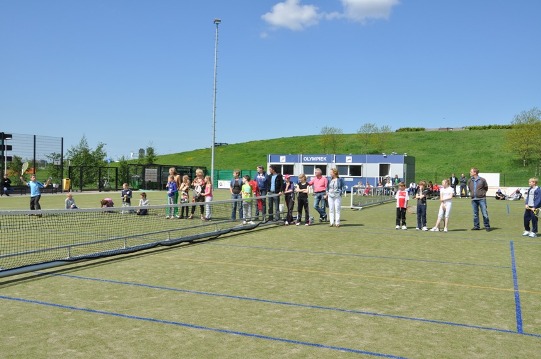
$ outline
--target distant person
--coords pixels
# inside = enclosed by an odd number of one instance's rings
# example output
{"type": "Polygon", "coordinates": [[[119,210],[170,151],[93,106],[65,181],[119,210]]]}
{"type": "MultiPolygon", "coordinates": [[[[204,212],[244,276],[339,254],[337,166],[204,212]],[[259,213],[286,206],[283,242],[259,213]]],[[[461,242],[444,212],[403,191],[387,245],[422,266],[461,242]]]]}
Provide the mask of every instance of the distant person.
{"type": "Polygon", "coordinates": [[[455,173],[452,173],[450,178],[449,179],[450,185],[453,190],[453,196],[456,196],[456,188],[458,184],[459,186],[459,180],[455,175],[455,173]]]}
{"type": "Polygon", "coordinates": [[[438,215],[437,220],[435,226],[430,231],[439,231],[439,226],[442,220],[444,220],[444,227],[443,232],[448,232],[448,228],[449,218],[452,206],[453,190],[450,186],[450,182],[447,178],[442,181],[442,186],[440,190],[440,205],[438,211],[438,215]]]}
{"type": "Polygon", "coordinates": [[[231,220],[236,220],[237,207],[238,209],[239,219],[243,219],[243,213],[242,204],[239,200],[243,198],[241,192],[242,190],[243,180],[240,176],[240,170],[233,170],[233,178],[230,182],[230,190],[232,202],[231,220]]]}
{"type": "Polygon", "coordinates": [[[0,192],[0,196],[2,196],[5,194],[7,197],[13,191],[11,187],[11,181],[7,175],[4,175],[3,179],[2,180],[2,186],[1,184],[2,191],[0,192]]]}
{"type": "MultiPolygon", "coordinates": [[[[122,207],[130,207],[131,205],[131,200],[133,192],[130,188],[129,189],[128,183],[123,183],[122,188],[121,194],[122,202],[122,207]]],[[[124,211],[121,212],[124,213],[124,211]]]]}
{"type": "Polygon", "coordinates": [[[298,183],[294,191],[297,193],[297,203],[298,201],[297,210],[297,217],[296,224],[297,226],[301,224],[302,216],[304,211],[305,219],[305,224],[306,226],[310,225],[309,204],[308,199],[309,187],[307,182],[307,178],[305,174],[301,173],[298,177],[298,183]]]}
{"type": "Polygon", "coordinates": [[[256,209],[255,216],[259,221],[259,215],[262,214],[262,220],[264,221],[266,220],[267,206],[267,199],[265,198],[269,190],[270,180],[269,175],[265,172],[264,167],[260,165],[261,166],[257,166],[257,175],[255,179],[257,183],[259,192],[259,196],[263,198],[258,199],[256,209]]]}
{"type": "Polygon", "coordinates": [[[397,174],[396,174],[393,179],[392,181],[392,185],[394,192],[395,194],[397,190],[398,192],[398,188],[401,181],[397,174]]]}
{"type": "Polygon", "coordinates": [[[66,196],[65,203],[65,209],[76,209],[78,208],[75,203],[75,201],[71,192],[68,192],[66,196]]]}
{"type": "Polygon", "coordinates": [[[464,173],[462,173],[460,179],[459,178],[460,188],[460,196],[461,198],[466,197],[468,197],[468,193],[467,184],[468,181],[464,173]]]}
{"type": "Polygon", "coordinates": [[[407,230],[406,219],[406,213],[409,196],[407,191],[403,182],[399,182],[397,191],[395,195],[396,203],[396,224],[395,229],[400,229],[407,230]]]}
{"type": "Polygon", "coordinates": [[[175,200],[175,198],[178,198],[178,190],[174,175],[169,175],[168,177],[168,181],[166,185],[167,193],[167,202],[168,206],[166,209],[166,219],[171,219],[175,218],[174,213],[174,207],[172,206],[176,205],[175,200]]]}
{"type": "Polygon", "coordinates": [[[522,194],[519,187],[518,189],[517,187],[516,191],[513,192],[513,194],[509,196],[508,200],[518,200],[522,199],[522,194]]]}
{"type": "MultiPolygon", "coordinates": [[[[175,167],[171,167],[168,172],[169,176],[173,174],[175,185],[176,183],[177,190],[178,191],[174,193],[174,196],[172,200],[175,205],[180,203],[179,202],[179,191],[181,184],[182,179],[180,174],[178,174],[175,167]]],[[[179,215],[179,210],[178,206],[174,206],[176,207],[173,207],[173,214],[172,218],[180,218],[179,215]]]]}
{"type": "Polygon", "coordinates": [[[242,203],[242,211],[239,213],[242,213],[243,224],[255,224],[252,220],[252,209],[253,191],[252,187],[249,183],[251,179],[249,175],[245,175],[242,179],[241,193],[242,203]]]}
{"type": "Polygon", "coordinates": [[[205,203],[205,215],[204,220],[206,221],[210,221],[212,216],[212,208],[210,202],[212,202],[213,198],[213,187],[212,178],[208,175],[206,176],[205,177],[205,184],[203,192],[203,195],[205,203]]]}
{"type": "Polygon", "coordinates": [[[331,179],[328,183],[325,196],[325,200],[327,200],[329,205],[329,218],[330,226],[340,227],[341,223],[341,205],[342,195],[345,190],[345,185],[343,179],[339,177],[338,171],[335,167],[330,170],[331,179]]]}
{"type": "Polygon", "coordinates": [[[479,210],[480,208],[483,218],[484,227],[487,232],[491,230],[486,201],[486,193],[488,189],[488,185],[486,180],[479,176],[479,170],[473,166],[470,171],[471,178],[468,182],[468,187],[471,199],[472,206],[473,212],[473,221],[474,225],[472,230],[480,230],[479,210]]]}
{"type": "Polygon", "coordinates": [[[187,174],[182,177],[182,181],[180,186],[179,191],[180,192],[179,197],[181,205],[180,216],[181,219],[190,217],[189,216],[189,206],[187,205],[189,202],[189,192],[191,184],[190,178],[187,174]]]}
{"type": "Polygon", "coordinates": [[[500,190],[502,189],[498,189],[495,194],[495,199],[498,200],[506,200],[507,198],[507,196],[500,190]]]}
{"type": "Polygon", "coordinates": [[[293,213],[295,197],[295,186],[293,182],[291,182],[289,174],[283,175],[284,181],[282,188],[282,193],[283,193],[287,211],[286,217],[284,222],[285,226],[293,223],[293,213]]]}
{"type": "Polygon", "coordinates": [[[314,198],[314,209],[318,212],[320,217],[318,221],[323,222],[327,219],[326,208],[326,201],[325,197],[328,184],[328,179],[322,175],[322,170],[319,168],[315,168],[315,176],[307,183],[313,188],[314,198]]]}
{"type": "Polygon", "coordinates": [[[427,210],[427,202],[428,190],[426,186],[426,181],[422,180],[419,183],[416,190],[415,197],[417,200],[416,214],[417,216],[417,225],[416,229],[419,230],[428,231],[427,224],[427,216],[426,218],[427,210]]]}
{"type": "Polygon", "coordinates": [[[280,208],[279,210],[281,190],[283,185],[283,178],[282,174],[278,172],[278,166],[272,164],[269,168],[270,178],[269,183],[269,189],[268,193],[276,196],[269,198],[269,205],[268,207],[269,219],[275,221],[280,221],[280,208]]]}
{"type": "Polygon", "coordinates": [[[143,191],[140,195],[139,205],[138,206],[140,207],[136,212],[137,215],[148,215],[148,209],[144,207],[148,207],[150,203],[148,199],[147,198],[147,194],[144,192],[143,191]]]}
{"type": "MultiPolygon", "coordinates": [[[[192,202],[197,203],[202,203],[199,206],[200,210],[200,214],[201,220],[205,220],[204,213],[204,206],[205,198],[203,194],[205,184],[204,173],[202,169],[198,168],[195,172],[196,175],[192,183],[191,187],[193,191],[192,202]]],[[[192,219],[196,209],[196,206],[192,206],[190,216],[187,218],[192,219]]]]}
{"type": "Polygon", "coordinates": [[[107,198],[102,199],[100,202],[101,208],[107,208],[114,207],[114,203],[112,199],[107,197],[107,198]]]}
{"type": "MultiPolygon", "coordinates": [[[[35,174],[32,174],[30,180],[31,181],[26,182],[27,185],[30,189],[30,210],[41,210],[40,202],[41,194],[41,190],[47,187],[50,183],[50,177],[44,184],[36,180],[35,174]]],[[[25,180],[23,176],[20,176],[20,180],[25,183],[25,180]]]]}
{"type": "Polygon", "coordinates": [[[526,193],[525,203],[524,222],[524,229],[523,236],[528,236],[533,238],[537,238],[538,228],[538,217],[536,216],[534,211],[541,208],[541,190],[538,186],[538,179],[534,177],[529,179],[529,187],[526,193]],[[529,226],[531,221],[531,227],[529,226]]]}

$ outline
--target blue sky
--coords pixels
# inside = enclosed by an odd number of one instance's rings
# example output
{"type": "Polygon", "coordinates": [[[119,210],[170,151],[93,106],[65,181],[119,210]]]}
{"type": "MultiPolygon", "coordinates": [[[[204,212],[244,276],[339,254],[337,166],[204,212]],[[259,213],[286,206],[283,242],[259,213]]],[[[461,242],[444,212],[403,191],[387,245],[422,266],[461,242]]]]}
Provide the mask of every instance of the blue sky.
{"type": "Polygon", "coordinates": [[[319,134],[324,126],[340,128],[345,133],[355,133],[365,123],[390,126],[394,130],[401,127],[458,127],[470,125],[507,124],[520,112],[541,106],[541,57],[539,15],[541,11],[541,1],[535,0],[301,0],[219,0],[197,1],[162,0],[156,1],[128,0],[38,0],[3,1],[0,6],[0,131],[64,137],[66,149],[76,145],[84,135],[92,147],[103,141],[110,157],[126,156],[150,145],[161,155],[211,146],[212,135],[215,17],[223,20],[219,26],[216,142],[236,143],[272,138],[319,134]]]}

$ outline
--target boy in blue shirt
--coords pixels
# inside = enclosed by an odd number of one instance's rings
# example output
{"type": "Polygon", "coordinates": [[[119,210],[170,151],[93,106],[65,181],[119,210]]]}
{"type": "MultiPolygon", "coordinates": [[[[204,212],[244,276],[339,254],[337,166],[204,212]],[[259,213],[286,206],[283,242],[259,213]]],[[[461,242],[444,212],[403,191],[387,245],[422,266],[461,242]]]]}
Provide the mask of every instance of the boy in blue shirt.
{"type": "MultiPolygon", "coordinates": [[[[27,182],[27,186],[30,187],[30,210],[42,210],[39,202],[41,197],[41,189],[46,188],[50,183],[50,177],[44,184],[36,180],[36,176],[33,174],[30,179],[31,180],[27,182]]],[[[22,176],[20,178],[22,182],[26,182],[22,176]]]]}

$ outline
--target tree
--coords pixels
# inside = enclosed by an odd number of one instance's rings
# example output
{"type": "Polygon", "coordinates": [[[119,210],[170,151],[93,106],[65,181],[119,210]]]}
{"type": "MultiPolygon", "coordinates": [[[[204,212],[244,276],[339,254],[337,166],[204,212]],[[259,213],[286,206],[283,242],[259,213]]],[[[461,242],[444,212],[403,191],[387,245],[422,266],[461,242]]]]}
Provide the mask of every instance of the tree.
{"type": "Polygon", "coordinates": [[[321,141],[322,147],[324,152],[327,152],[328,149],[335,153],[337,152],[338,145],[340,142],[340,137],[343,133],[342,129],[337,128],[333,127],[326,126],[321,129],[321,141]]]}
{"type": "Polygon", "coordinates": [[[519,156],[522,161],[524,168],[532,161],[541,159],[541,110],[535,107],[527,111],[524,111],[517,115],[511,123],[513,127],[508,132],[506,138],[506,145],[509,150],[519,156]]]}
{"type": "Polygon", "coordinates": [[[54,181],[58,181],[63,178],[63,170],[61,166],[60,167],[60,163],[62,156],[60,153],[53,152],[45,157],[49,160],[45,163],[45,168],[48,173],[49,177],[52,177],[54,181]]]}
{"type": "Polygon", "coordinates": [[[84,185],[95,184],[97,185],[99,180],[98,177],[98,167],[106,165],[106,159],[107,155],[104,149],[105,144],[100,142],[93,151],[89,146],[86,137],[84,135],[78,145],[70,148],[67,152],[67,156],[70,166],[76,166],[83,169],[81,171],[72,171],[72,179],[73,183],[81,183],[84,185]]]}
{"type": "Polygon", "coordinates": [[[150,146],[146,148],[146,153],[145,160],[146,164],[154,164],[157,158],[157,155],[154,148],[151,146],[150,146]]]}
{"type": "Polygon", "coordinates": [[[384,151],[388,141],[391,132],[391,128],[386,125],[379,127],[375,124],[371,123],[366,123],[361,126],[357,132],[359,139],[361,143],[364,148],[364,151],[368,153],[373,152],[380,152],[384,151]]]}

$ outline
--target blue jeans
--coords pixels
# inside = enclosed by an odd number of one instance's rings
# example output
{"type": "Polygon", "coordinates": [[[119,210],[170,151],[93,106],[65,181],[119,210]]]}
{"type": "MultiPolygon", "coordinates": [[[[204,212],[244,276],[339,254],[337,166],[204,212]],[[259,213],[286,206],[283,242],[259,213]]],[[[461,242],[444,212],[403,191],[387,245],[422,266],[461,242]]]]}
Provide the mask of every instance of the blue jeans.
{"type": "MultiPolygon", "coordinates": [[[[275,197],[268,198],[269,208],[268,212],[270,221],[271,220],[278,221],[280,218],[280,212],[279,208],[280,202],[280,196],[273,196],[275,197]]],[[[268,194],[274,194],[274,192],[269,191],[268,194]]]]}
{"type": "MultiPolygon", "coordinates": [[[[231,219],[234,220],[236,219],[236,215],[237,207],[238,207],[239,216],[239,220],[243,218],[243,214],[242,205],[240,201],[234,201],[232,204],[232,208],[231,219]]],[[[231,195],[231,199],[236,200],[242,199],[242,195],[240,193],[238,194],[233,194],[231,195]]]]}
{"type": "Polygon", "coordinates": [[[426,226],[427,223],[426,218],[427,205],[417,205],[417,210],[416,208],[417,214],[417,228],[421,229],[426,226]]]}
{"type": "Polygon", "coordinates": [[[473,219],[474,224],[474,228],[480,228],[479,213],[479,209],[480,207],[482,213],[484,226],[486,228],[490,228],[490,226],[488,214],[487,209],[486,198],[482,198],[480,199],[472,199],[473,219]]]}
{"type": "Polygon", "coordinates": [[[326,201],[324,197],[325,196],[325,192],[318,192],[320,193],[315,193],[314,205],[314,209],[319,213],[321,219],[326,217],[326,201]]]}

